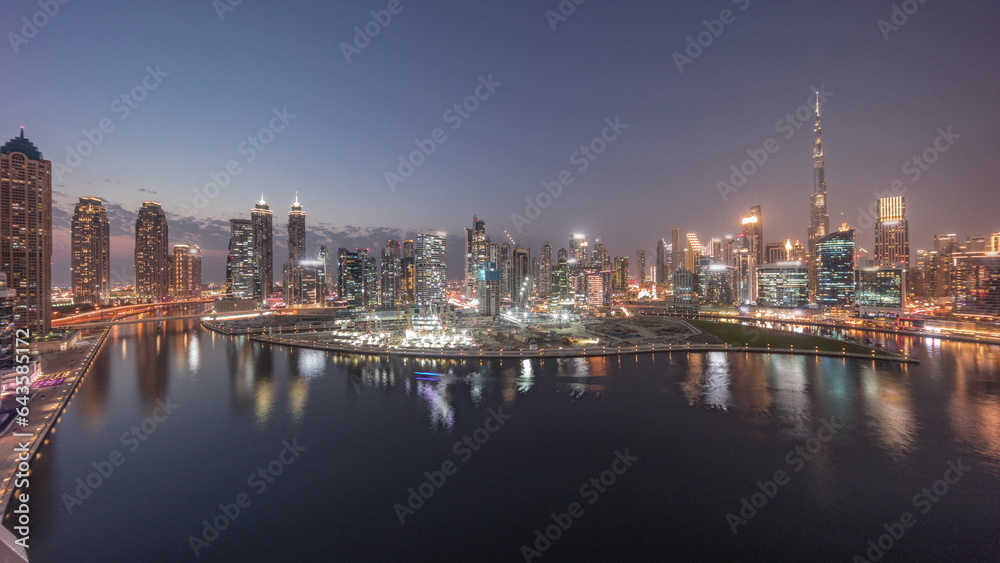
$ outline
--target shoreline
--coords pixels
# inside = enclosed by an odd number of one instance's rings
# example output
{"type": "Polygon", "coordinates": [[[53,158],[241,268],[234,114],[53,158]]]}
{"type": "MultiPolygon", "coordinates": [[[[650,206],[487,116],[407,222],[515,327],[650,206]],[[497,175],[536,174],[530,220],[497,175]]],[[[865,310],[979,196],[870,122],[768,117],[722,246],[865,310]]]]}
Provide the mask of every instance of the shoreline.
{"type": "MultiPolygon", "coordinates": [[[[56,403],[47,405],[48,411],[43,415],[44,419],[40,426],[31,425],[32,433],[28,456],[29,465],[34,459],[41,447],[75,394],[80,384],[85,378],[96,356],[103,348],[111,329],[105,328],[79,365],[73,368],[71,375],[67,376],[64,388],[56,403]]],[[[0,466],[0,474],[3,490],[0,494],[0,514],[4,515],[3,533],[0,533],[0,538],[6,547],[14,551],[13,555],[27,562],[27,553],[19,546],[10,546],[7,536],[14,537],[6,524],[9,517],[10,499],[17,490],[14,486],[14,476],[17,470],[17,458],[12,454],[0,466]]],[[[17,439],[12,436],[15,428],[12,422],[6,433],[0,439],[0,443],[9,443],[12,448],[17,439]]]]}
{"type": "Polygon", "coordinates": [[[917,359],[902,356],[872,355],[811,350],[762,347],[737,347],[726,344],[636,345],[623,347],[571,348],[556,349],[488,351],[484,350],[436,350],[394,349],[372,346],[348,346],[301,340],[289,337],[257,336],[249,335],[251,341],[263,343],[349,354],[412,357],[436,359],[537,359],[620,356],[637,354],[678,353],[717,351],[733,353],[755,353],[818,356],[904,363],[920,363],[917,359]]]}

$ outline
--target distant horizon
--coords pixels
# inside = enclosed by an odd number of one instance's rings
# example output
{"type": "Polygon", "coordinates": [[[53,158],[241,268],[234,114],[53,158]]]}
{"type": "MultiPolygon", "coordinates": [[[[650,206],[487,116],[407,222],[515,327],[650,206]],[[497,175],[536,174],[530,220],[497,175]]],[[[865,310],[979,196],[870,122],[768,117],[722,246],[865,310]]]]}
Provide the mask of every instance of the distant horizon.
{"type": "MultiPolygon", "coordinates": [[[[245,3],[218,11],[212,3],[95,5],[68,3],[32,33],[22,30],[41,8],[32,1],[9,6],[4,76],[17,77],[0,84],[0,141],[18,134],[19,125],[53,165],[59,226],[78,195],[101,197],[127,214],[147,199],[158,199],[171,219],[171,242],[206,241],[205,280],[220,280],[224,274],[221,222],[246,215],[263,190],[281,216],[297,190],[315,229],[308,244],[383,246],[382,235],[431,227],[459,236],[478,213],[496,238],[505,228],[523,245],[537,250],[547,238],[560,248],[574,231],[604,240],[613,255],[634,257],[636,249],[649,250],[675,226],[704,240],[735,233],[751,205],[763,206],[765,241],[806,240],[812,187],[812,103],[821,91],[829,223],[862,226],[878,194],[902,192],[906,199],[912,249],[929,248],[937,232],[983,237],[1000,229],[986,195],[1000,180],[992,155],[1000,153],[1000,106],[983,93],[1000,91],[1000,76],[990,72],[1000,54],[993,22],[1000,21],[1000,4],[979,0],[954,5],[927,3],[901,20],[890,1],[848,5],[812,1],[773,6],[747,0],[683,4],[644,2],[622,5],[587,2],[563,14],[558,2],[518,5],[445,5],[401,2],[391,17],[380,15],[386,4],[334,4],[305,0],[289,5],[245,3]]],[[[54,283],[68,284],[67,233],[56,233],[54,283]]],[[[126,239],[115,239],[112,270],[124,271],[131,250],[126,239]]],[[[859,232],[860,245],[871,251],[873,232],[859,232]]]]}

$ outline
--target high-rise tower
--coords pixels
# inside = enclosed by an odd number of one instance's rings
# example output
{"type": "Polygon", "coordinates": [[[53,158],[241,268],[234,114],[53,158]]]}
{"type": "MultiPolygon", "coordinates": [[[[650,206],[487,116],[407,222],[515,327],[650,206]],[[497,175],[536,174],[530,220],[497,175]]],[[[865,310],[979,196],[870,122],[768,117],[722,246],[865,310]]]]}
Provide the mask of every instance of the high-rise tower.
{"type": "Polygon", "coordinates": [[[910,251],[908,239],[908,226],[905,214],[905,201],[902,195],[878,199],[879,212],[875,230],[875,256],[876,264],[882,266],[891,266],[904,269],[909,269],[910,263],[910,251]]]}
{"type": "Polygon", "coordinates": [[[260,200],[251,211],[251,221],[253,226],[254,260],[256,264],[254,284],[254,293],[265,300],[273,287],[273,213],[264,199],[262,192],[260,200]]]}
{"type": "Polygon", "coordinates": [[[294,262],[305,259],[306,245],[306,215],[300,203],[296,192],[295,200],[291,207],[288,218],[288,237],[289,259],[294,262]]]}
{"type": "Polygon", "coordinates": [[[821,126],[819,93],[817,93],[815,112],[814,137],[813,170],[814,186],[810,201],[810,224],[808,229],[807,244],[809,259],[809,288],[810,296],[814,298],[818,287],[818,262],[816,258],[816,243],[829,233],[829,216],[827,210],[827,188],[825,180],[825,162],[821,139],[822,135],[821,126]]]}
{"type": "Polygon", "coordinates": [[[75,208],[71,224],[71,260],[72,264],[71,275],[75,303],[105,304],[110,296],[109,222],[101,198],[81,197],[75,208]]]}
{"type": "Polygon", "coordinates": [[[144,201],[137,218],[135,226],[135,255],[136,296],[140,301],[159,302],[168,296],[169,275],[168,227],[164,211],[158,202],[144,201]]]}
{"type": "Polygon", "coordinates": [[[28,329],[35,333],[46,333],[50,330],[51,310],[52,197],[51,162],[43,159],[42,153],[25,137],[23,127],[20,134],[0,147],[0,251],[0,271],[7,274],[7,290],[16,291],[12,304],[15,327],[28,329]]]}

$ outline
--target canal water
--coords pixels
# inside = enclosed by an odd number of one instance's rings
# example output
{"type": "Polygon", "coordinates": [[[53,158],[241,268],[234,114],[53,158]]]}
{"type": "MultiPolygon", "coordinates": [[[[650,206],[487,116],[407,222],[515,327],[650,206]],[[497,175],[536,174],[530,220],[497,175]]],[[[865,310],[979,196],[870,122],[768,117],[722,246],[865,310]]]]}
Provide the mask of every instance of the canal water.
{"type": "Polygon", "coordinates": [[[557,360],[458,362],[347,356],[263,344],[208,332],[192,320],[116,328],[33,466],[31,556],[33,561],[325,560],[568,561],[596,560],[775,561],[924,560],[987,561],[1000,559],[1000,348],[906,336],[874,336],[888,348],[917,356],[920,365],[816,357],[710,352],[557,360]]]}

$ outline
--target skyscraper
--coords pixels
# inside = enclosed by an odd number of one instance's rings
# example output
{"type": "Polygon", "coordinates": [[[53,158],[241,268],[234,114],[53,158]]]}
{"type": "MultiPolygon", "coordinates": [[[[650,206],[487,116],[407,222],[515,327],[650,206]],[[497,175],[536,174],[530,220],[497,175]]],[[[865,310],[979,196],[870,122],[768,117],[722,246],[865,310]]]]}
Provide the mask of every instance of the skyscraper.
{"type": "Polygon", "coordinates": [[[511,297],[515,304],[522,309],[527,307],[528,301],[532,294],[530,267],[531,262],[530,249],[515,247],[513,252],[512,261],[512,266],[511,297]]]}
{"type": "Polygon", "coordinates": [[[905,201],[902,195],[893,197],[879,198],[878,203],[879,212],[875,230],[875,257],[876,265],[883,266],[890,266],[898,268],[909,269],[910,265],[910,251],[908,237],[908,226],[905,214],[905,201]]]}
{"type": "Polygon", "coordinates": [[[485,229],[485,222],[479,219],[474,214],[473,228],[466,229],[467,237],[466,260],[466,289],[465,294],[466,298],[471,298],[475,297],[479,283],[479,279],[477,271],[488,259],[488,254],[487,239],[485,229]]]}
{"type": "Polygon", "coordinates": [[[255,282],[257,278],[255,254],[254,225],[252,220],[240,219],[231,219],[231,234],[227,259],[226,272],[227,293],[234,298],[249,298],[256,296],[256,286],[255,282]]]}
{"type": "Polygon", "coordinates": [[[757,265],[765,263],[764,246],[761,206],[757,205],[750,208],[750,214],[742,219],[743,232],[747,237],[747,241],[749,244],[749,250],[754,256],[757,265]]]}
{"type": "Polygon", "coordinates": [[[817,93],[815,113],[813,166],[813,174],[814,184],[810,202],[810,224],[808,230],[807,250],[809,255],[810,295],[816,295],[818,288],[818,262],[816,252],[816,246],[817,242],[829,233],[829,216],[827,212],[827,188],[825,180],[825,162],[821,138],[822,134],[821,127],[819,94],[817,93]]]}
{"type": "Polygon", "coordinates": [[[628,257],[615,257],[613,263],[612,291],[619,293],[624,293],[628,290],[629,268],[629,261],[628,257]]]}
{"type": "Polygon", "coordinates": [[[42,153],[26,138],[22,127],[20,134],[0,147],[0,251],[1,271],[7,274],[7,289],[17,292],[11,300],[15,327],[28,329],[35,333],[46,333],[50,331],[51,311],[50,293],[51,281],[52,228],[52,195],[51,162],[43,159],[42,153]]]}
{"type": "Polygon", "coordinates": [[[673,283],[674,279],[672,273],[685,266],[685,254],[684,250],[686,246],[682,240],[681,236],[681,232],[679,228],[673,228],[671,235],[672,239],[671,244],[671,248],[670,271],[666,273],[664,280],[673,283]]]}
{"type": "Polygon", "coordinates": [[[262,194],[260,200],[251,211],[251,221],[253,225],[254,257],[255,264],[254,293],[265,300],[273,288],[273,213],[265,201],[262,194]]]}
{"type": "Polygon", "coordinates": [[[667,244],[665,240],[661,238],[657,243],[655,269],[656,269],[654,283],[665,283],[670,279],[668,276],[668,266],[670,259],[668,253],[667,244]]]}
{"type": "Polygon", "coordinates": [[[305,222],[306,216],[298,200],[297,193],[288,216],[288,240],[289,258],[284,267],[283,280],[285,299],[287,304],[292,305],[302,303],[301,286],[301,273],[299,263],[306,259],[306,226],[305,222]]]}
{"type": "Polygon", "coordinates": [[[831,307],[845,307],[853,301],[856,286],[855,241],[855,230],[849,229],[835,232],[824,237],[816,242],[816,257],[818,281],[816,301],[820,306],[831,307]]]}
{"type": "Polygon", "coordinates": [[[305,259],[306,255],[306,215],[298,200],[297,193],[288,216],[288,237],[289,259],[294,262],[305,259]]]}
{"type": "Polygon", "coordinates": [[[135,255],[136,295],[140,301],[151,302],[160,302],[168,295],[169,275],[168,226],[164,211],[158,202],[144,201],[138,215],[135,226],[135,255]]]}
{"type": "Polygon", "coordinates": [[[645,250],[637,250],[636,253],[636,279],[637,283],[642,284],[646,283],[646,254],[645,250]]]}
{"type": "Polygon", "coordinates": [[[415,270],[415,299],[417,304],[422,307],[429,307],[443,306],[446,302],[446,265],[447,233],[438,231],[423,231],[418,234],[414,250],[415,270]]]}
{"type": "Polygon", "coordinates": [[[570,240],[570,258],[576,260],[576,268],[583,268],[589,266],[590,261],[589,244],[585,235],[581,234],[574,234],[570,240]]]}
{"type": "Polygon", "coordinates": [[[393,309],[400,303],[401,283],[401,248],[398,241],[390,239],[383,250],[381,264],[381,307],[384,309],[393,309]]]}
{"type": "Polygon", "coordinates": [[[71,260],[72,264],[71,275],[75,303],[106,304],[110,296],[110,283],[109,222],[101,198],[81,197],[75,208],[71,223],[71,260]]]}
{"type": "Polygon", "coordinates": [[[413,303],[415,300],[416,273],[415,272],[415,244],[413,239],[407,239],[403,241],[402,248],[401,273],[401,301],[407,303],[413,303]]]}
{"type": "Polygon", "coordinates": [[[542,298],[546,299],[551,296],[552,288],[552,279],[553,265],[552,247],[547,240],[541,250],[541,261],[538,276],[539,280],[538,285],[538,290],[542,298]]]}
{"type": "Polygon", "coordinates": [[[171,280],[170,295],[175,298],[196,298],[201,296],[202,274],[201,264],[202,258],[200,248],[196,245],[179,244],[174,246],[171,268],[171,280]]]}

